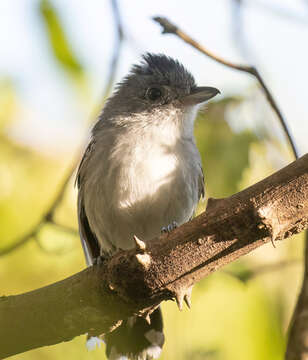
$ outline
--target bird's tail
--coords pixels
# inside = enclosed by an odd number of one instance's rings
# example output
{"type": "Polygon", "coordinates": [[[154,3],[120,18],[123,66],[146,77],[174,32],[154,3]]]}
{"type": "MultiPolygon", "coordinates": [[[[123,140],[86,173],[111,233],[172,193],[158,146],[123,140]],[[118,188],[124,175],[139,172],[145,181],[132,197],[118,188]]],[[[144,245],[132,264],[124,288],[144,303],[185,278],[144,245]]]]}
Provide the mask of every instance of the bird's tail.
{"type": "Polygon", "coordinates": [[[164,343],[163,324],[161,309],[157,308],[150,316],[150,325],[144,318],[138,317],[131,317],[124,321],[120,326],[110,333],[106,334],[104,337],[106,344],[106,353],[109,360],[147,360],[158,359],[161,353],[162,347],[164,343]]]}

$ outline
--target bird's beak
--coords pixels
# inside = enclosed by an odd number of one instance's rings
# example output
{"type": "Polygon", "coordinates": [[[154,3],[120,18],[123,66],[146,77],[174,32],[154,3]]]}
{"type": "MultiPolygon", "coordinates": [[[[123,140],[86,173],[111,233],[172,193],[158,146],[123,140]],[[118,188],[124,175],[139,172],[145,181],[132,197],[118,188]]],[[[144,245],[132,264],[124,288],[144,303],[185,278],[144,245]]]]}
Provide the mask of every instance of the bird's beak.
{"type": "Polygon", "coordinates": [[[183,105],[194,105],[205,102],[212,98],[218,94],[220,94],[219,90],[213,87],[197,87],[192,90],[190,94],[186,95],[182,100],[183,105]]]}

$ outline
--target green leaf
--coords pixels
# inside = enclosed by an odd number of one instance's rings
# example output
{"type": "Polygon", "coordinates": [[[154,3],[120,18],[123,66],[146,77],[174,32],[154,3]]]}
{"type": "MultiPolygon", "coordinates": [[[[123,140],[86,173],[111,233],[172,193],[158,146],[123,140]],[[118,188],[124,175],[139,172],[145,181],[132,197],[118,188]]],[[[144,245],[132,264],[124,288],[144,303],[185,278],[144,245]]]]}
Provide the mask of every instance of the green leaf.
{"type": "Polygon", "coordinates": [[[53,54],[55,58],[62,67],[71,75],[76,76],[80,76],[83,72],[83,67],[80,62],[77,56],[74,52],[71,46],[60,19],[58,13],[49,0],[41,0],[39,5],[40,15],[43,21],[47,34],[51,49],[53,54]]]}

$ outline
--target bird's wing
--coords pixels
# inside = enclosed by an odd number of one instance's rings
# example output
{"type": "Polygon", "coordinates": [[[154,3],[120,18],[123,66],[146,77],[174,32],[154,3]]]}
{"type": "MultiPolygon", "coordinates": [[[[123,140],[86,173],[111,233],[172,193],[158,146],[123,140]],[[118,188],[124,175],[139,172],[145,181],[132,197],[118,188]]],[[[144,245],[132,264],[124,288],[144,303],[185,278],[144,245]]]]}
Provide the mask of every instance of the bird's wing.
{"type": "MultiPolygon", "coordinates": [[[[199,163],[200,171],[199,175],[198,176],[198,189],[197,187],[198,193],[198,201],[203,200],[204,200],[205,196],[204,179],[204,175],[201,163],[199,163]]],[[[195,216],[196,215],[197,203],[196,205],[194,211],[192,215],[189,220],[192,220],[195,216]]]]}
{"type": "Polygon", "coordinates": [[[80,194],[78,197],[78,216],[79,230],[81,241],[85,256],[87,265],[89,266],[93,264],[94,260],[100,256],[100,249],[99,244],[97,238],[95,234],[91,229],[89,223],[85,210],[83,202],[83,198],[80,194]]]}
{"type": "Polygon", "coordinates": [[[88,266],[92,265],[94,260],[100,256],[100,249],[99,244],[97,238],[95,234],[91,229],[87,216],[85,209],[84,202],[83,177],[83,171],[89,157],[93,149],[94,143],[95,142],[91,141],[88,146],[84,154],[78,169],[75,183],[78,189],[78,216],[79,230],[81,241],[85,256],[86,260],[88,266]]]}
{"type": "Polygon", "coordinates": [[[205,196],[204,181],[204,175],[201,163],[200,166],[201,171],[200,175],[198,179],[198,197],[199,201],[201,199],[203,200],[205,196]]]}

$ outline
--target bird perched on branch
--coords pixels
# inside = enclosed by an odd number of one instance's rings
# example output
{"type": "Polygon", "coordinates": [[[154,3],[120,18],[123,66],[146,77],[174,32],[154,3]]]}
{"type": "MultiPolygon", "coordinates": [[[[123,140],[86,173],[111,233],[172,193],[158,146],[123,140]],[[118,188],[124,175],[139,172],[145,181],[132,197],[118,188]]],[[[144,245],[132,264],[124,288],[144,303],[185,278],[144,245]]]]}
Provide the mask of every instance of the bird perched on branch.
{"type": "MultiPolygon", "coordinates": [[[[92,265],[100,256],[104,258],[109,257],[120,249],[129,249],[134,247],[134,235],[146,243],[164,231],[170,231],[192,218],[199,200],[204,194],[204,180],[200,157],[194,138],[194,121],[198,110],[202,104],[220,92],[214,87],[198,87],[192,75],[176,60],[161,54],[157,55],[147,53],[140,64],[133,66],[131,71],[117,87],[113,94],[108,100],[92,131],[92,136],[80,164],[77,175],[79,230],[87,264],[92,265]]],[[[134,359],[139,360],[155,359],[159,357],[164,341],[162,317],[159,307],[150,316],[150,323],[140,317],[133,317],[126,320],[115,330],[105,336],[107,357],[112,360],[134,359]]]]}

